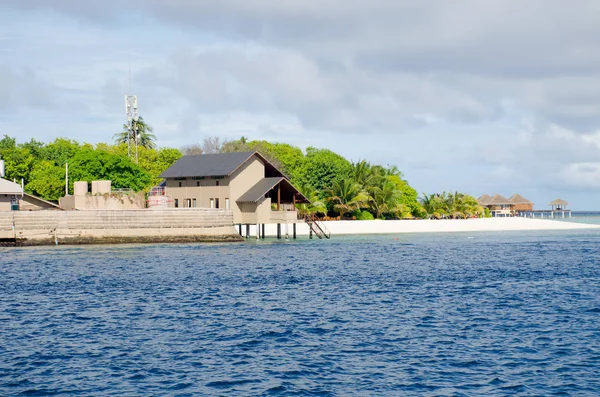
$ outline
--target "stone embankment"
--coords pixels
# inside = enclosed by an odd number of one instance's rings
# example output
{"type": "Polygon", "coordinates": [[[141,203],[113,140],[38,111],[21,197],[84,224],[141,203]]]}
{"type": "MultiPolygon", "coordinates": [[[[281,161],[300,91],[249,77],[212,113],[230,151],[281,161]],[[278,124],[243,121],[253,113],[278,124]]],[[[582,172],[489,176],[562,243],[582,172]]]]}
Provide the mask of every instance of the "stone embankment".
{"type": "Polygon", "coordinates": [[[62,211],[0,212],[0,242],[13,242],[17,245],[80,244],[122,243],[192,242],[205,242],[238,241],[242,239],[233,225],[233,216],[231,210],[213,209],[164,209],[162,210],[104,210],[62,211]]]}

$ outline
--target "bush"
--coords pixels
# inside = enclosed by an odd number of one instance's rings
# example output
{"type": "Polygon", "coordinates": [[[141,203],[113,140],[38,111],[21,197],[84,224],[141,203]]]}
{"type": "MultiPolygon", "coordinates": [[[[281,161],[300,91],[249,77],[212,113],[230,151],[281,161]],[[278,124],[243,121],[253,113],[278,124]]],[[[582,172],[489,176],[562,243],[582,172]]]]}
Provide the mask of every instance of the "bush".
{"type": "Polygon", "coordinates": [[[360,211],[360,212],[356,217],[357,220],[374,220],[374,217],[370,212],[366,211],[360,211]]]}
{"type": "Polygon", "coordinates": [[[484,217],[487,218],[491,218],[492,216],[490,211],[489,208],[485,207],[484,210],[484,217]]]}

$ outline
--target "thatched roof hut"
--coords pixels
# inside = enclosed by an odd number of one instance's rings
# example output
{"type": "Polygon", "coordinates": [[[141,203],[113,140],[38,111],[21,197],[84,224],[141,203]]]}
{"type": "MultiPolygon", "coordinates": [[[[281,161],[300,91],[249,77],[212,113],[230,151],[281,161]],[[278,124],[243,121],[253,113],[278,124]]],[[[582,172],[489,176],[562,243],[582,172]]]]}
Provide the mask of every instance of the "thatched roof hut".
{"type": "Polygon", "coordinates": [[[508,200],[513,204],[532,204],[532,202],[519,194],[513,194],[508,200]]]}
{"type": "Polygon", "coordinates": [[[499,194],[495,194],[491,199],[489,203],[489,205],[510,205],[512,204],[508,199],[504,197],[499,194]]]}
{"type": "Polygon", "coordinates": [[[565,201],[559,198],[558,198],[548,204],[551,206],[564,206],[568,205],[568,202],[565,201]]]}
{"type": "Polygon", "coordinates": [[[484,206],[489,205],[492,198],[492,197],[486,194],[480,196],[477,200],[479,204],[479,205],[484,206]]]}

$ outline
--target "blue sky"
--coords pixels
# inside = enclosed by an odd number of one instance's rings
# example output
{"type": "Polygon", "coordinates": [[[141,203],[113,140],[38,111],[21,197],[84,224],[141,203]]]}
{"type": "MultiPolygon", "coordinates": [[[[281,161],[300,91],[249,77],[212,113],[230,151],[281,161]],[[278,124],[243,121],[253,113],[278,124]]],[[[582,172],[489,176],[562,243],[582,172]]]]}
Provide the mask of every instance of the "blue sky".
{"type": "Polygon", "coordinates": [[[276,2],[263,0],[245,1],[140,0],[95,2],[6,0],[0,6],[0,132],[24,141],[33,138],[45,141],[66,137],[92,143],[110,141],[125,120],[123,96],[129,92],[128,71],[130,67],[132,92],[137,95],[141,114],[155,129],[159,145],[177,147],[202,141],[205,136],[258,139],[329,148],[351,159],[398,166],[418,192],[457,190],[475,195],[520,193],[534,201],[539,209],[558,196],[569,201],[574,209],[600,209],[600,2],[583,0],[575,7],[558,0],[421,1],[375,0],[370,2],[333,0],[276,2]]]}

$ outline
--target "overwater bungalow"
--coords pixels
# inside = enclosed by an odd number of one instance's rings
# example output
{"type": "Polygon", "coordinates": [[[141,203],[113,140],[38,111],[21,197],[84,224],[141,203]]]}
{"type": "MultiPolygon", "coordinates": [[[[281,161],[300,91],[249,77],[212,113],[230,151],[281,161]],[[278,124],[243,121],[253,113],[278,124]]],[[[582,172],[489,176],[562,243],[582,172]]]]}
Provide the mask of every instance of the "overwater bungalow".
{"type": "Polygon", "coordinates": [[[517,213],[528,211],[532,211],[533,209],[534,204],[529,200],[519,194],[513,194],[508,200],[513,204],[513,208],[511,209],[517,213]]]}

